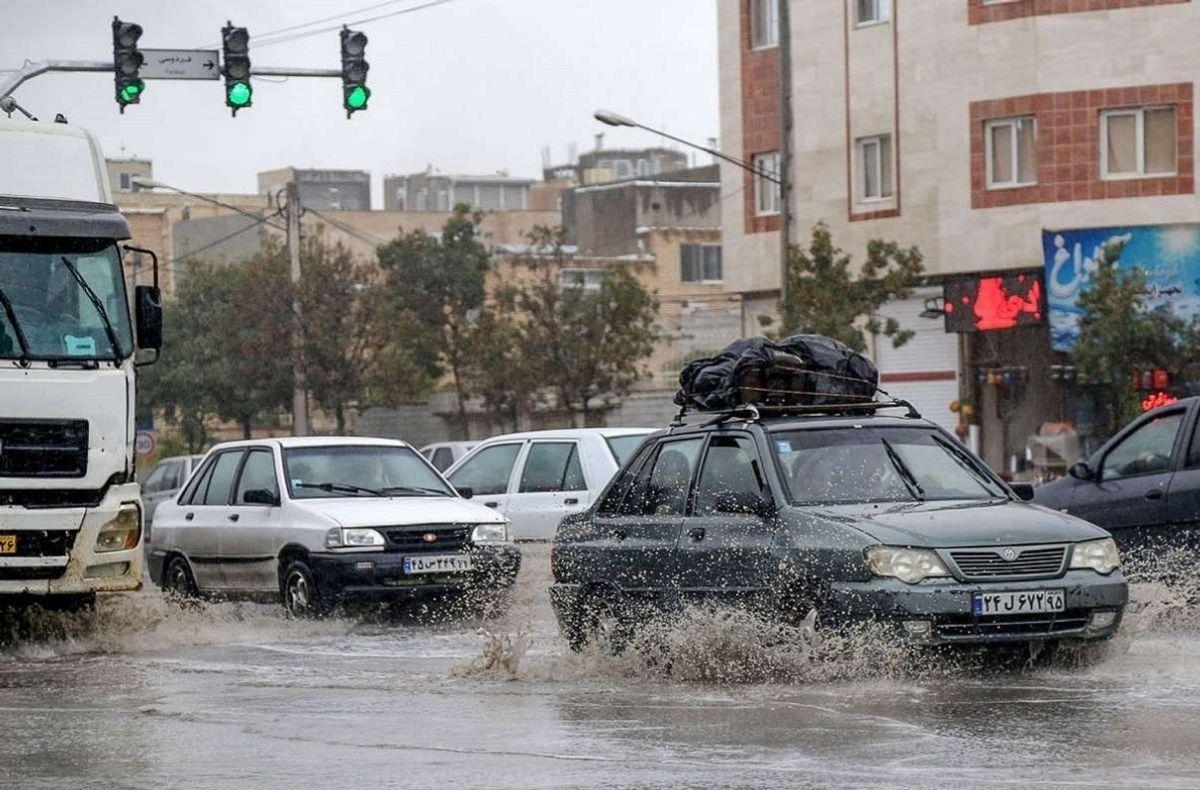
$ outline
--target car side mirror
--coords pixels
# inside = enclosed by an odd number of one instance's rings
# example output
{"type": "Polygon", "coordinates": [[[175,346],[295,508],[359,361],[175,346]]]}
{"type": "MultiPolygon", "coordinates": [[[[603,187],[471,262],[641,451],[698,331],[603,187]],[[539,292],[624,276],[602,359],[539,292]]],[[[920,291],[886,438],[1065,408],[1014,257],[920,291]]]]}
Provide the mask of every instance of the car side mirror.
{"type": "Polygon", "coordinates": [[[746,491],[724,491],[717,495],[714,502],[714,510],[719,513],[734,514],[751,514],[765,517],[773,514],[773,504],[770,499],[760,494],[746,491]]]}
{"type": "Polygon", "coordinates": [[[146,285],[138,285],[135,290],[136,322],[138,346],[143,349],[161,350],[163,342],[163,316],[161,292],[158,287],[146,285]]]}
{"type": "Polygon", "coordinates": [[[1011,483],[1010,487],[1019,500],[1027,502],[1034,500],[1035,493],[1033,484],[1029,483],[1011,483]]]}
{"type": "Polygon", "coordinates": [[[464,486],[462,487],[457,487],[455,489],[460,496],[465,499],[472,499],[474,496],[474,492],[472,488],[464,486]]]}
{"type": "Polygon", "coordinates": [[[279,506],[280,502],[279,496],[269,490],[263,489],[253,489],[245,492],[243,498],[244,504],[263,505],[273,507],[279,506]]]}
{"type": "Polygon", "coordinates": [[[1079,461],[1068,468],[1068,474],[1073,478],[1084,481],[1093,481],[1095,478],[1095,472],[1086,461],[1079,461]]]}

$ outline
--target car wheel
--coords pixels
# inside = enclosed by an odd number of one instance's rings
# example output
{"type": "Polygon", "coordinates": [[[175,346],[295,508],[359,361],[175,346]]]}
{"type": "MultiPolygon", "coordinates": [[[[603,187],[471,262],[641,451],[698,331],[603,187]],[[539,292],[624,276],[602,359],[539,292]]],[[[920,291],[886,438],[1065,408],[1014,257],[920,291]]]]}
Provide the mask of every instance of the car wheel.
{"type": "Polygon", "coordinates": [[[186,599],[195,598],[198,594],[198,589],[190,567],[185,559],[180,556],[174,556],[167,565],[162,578],[162,587],[165,592],[179,599],[186,599]]]}
{"type": "Polygon", "coordinates": [[[285,610],[291,617],[318,617],[326,614],[329,608],[316,582],[315,576],[304,561],[297,559],[289,561],[281,577],[281,595],[285,610]]]}

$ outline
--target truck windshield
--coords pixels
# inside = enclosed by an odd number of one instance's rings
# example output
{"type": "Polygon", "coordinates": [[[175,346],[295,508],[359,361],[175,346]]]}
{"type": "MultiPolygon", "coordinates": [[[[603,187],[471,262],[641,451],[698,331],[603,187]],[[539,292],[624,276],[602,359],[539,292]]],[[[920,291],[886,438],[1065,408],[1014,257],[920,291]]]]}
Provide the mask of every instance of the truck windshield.
{"type": "Polygon", "coordinates": [[[59,239],[34,239],[3,237],[0,241],[0,359],[71,360],[122,359],[133,353],[133,341],[129,310],[119,250],[113,240],[59,239]]]}
{"type": "Polygon", "coordinates": [[[771,445],[778,459],[794,501],[804,504],[835,504],[937,500],[984,500],[1007,497],[1001,486],[984,473],[965,451],[933,430],[918,428],[839,428],[777,432],[771,434],[771,445]]]}

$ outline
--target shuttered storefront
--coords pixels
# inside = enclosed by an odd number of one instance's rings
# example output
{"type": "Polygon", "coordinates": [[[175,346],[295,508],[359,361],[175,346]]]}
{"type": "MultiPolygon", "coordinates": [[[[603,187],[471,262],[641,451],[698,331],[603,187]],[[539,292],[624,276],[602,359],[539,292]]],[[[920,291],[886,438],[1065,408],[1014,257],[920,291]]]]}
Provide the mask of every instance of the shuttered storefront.
{"type": "Polygon", "coordinates": [[[959,399],[958,376],[958,335],[945,332],[943,318],[930,319],[921,316],[927,298],[941,296],[939,289],[916,291],[911,299],[889,303],[880,310],[880,319],[894,318],[902,328],[916,333],[904,345],[894,349],[889,338],[878,336],[875,346],[876,362],[881,374],[881,386],[892,395],[909,401],[927,418],[952,431],[958,423],[958,416],[950,411],[949,404],[959,399]]]}

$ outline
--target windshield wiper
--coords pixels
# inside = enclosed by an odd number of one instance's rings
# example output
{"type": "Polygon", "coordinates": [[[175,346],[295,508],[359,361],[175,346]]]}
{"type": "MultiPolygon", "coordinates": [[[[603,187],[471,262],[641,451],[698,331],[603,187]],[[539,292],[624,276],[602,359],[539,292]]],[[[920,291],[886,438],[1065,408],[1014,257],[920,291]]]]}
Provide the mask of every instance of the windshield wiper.
{"type": "Polygon", "coordinates": [[[886,439],[881,437],[880,439],[886,451],[889,458],[909,489],[911,494],[919,501],[925,501],[925,493],[922,487],[913,474],[892,446],[886,439]]]}
{"type": "Polygon", "coordinates": [[[121,353],[115,330],[100,299],[75,266],[66,256],[61,256],[62,261],[96,310],[103,324],[104,330],[113,352],[113,363],[119,363],[121,353]]]}
{"type": "Polygon", "coordinates": [[[430,494],[442,496],[452,496],[449,493],[443,490],[417,486],[391,486],[380,489],[384,495],[395,493],[430,494]]]}
{"type": "Polygon", "coordinates": [[[14,331],[20,351],[19,361],[23,366],[27,366],[30,362],[31,356],[27,339],[18,320],[13,306],[10,299],[4,291],[0,288],[0,306],[2,306],[10,324],[14,331]]]}
{"type": "Polygon", "coordinates": [[[382,492],[374,489],[358,486],[351,484],[326,482],[324,483],[297,483],[292,486],[298,488],[316,489],[331,493],[335,492],[358,493],[364,493],[370,495],[380,497],[385,495],[382,492]]]}
{"type": "Polygon", "coordinates": [[[950,454],[953,459],[979,482],[989,494],[1008,501],[1008,495],[1001,490],[997,491],[993,482],[988,477],[961,448],[957,447],[938,436],[934,435],[933,440],[950,454]]]}

